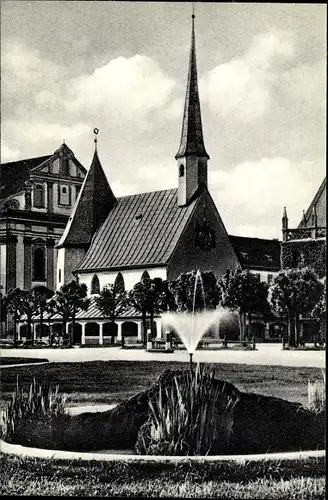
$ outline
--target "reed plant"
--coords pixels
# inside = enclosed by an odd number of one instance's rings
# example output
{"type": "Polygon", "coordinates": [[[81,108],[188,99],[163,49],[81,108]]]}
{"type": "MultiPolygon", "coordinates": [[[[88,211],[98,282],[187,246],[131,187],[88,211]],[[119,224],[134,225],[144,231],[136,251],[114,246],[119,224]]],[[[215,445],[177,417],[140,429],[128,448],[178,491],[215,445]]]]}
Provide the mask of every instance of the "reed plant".
{"type": "Polygon", "coordinates": [[[233,408],[236,403],[231,397],[226,394],[225,388],[214,382],[215,370],[211,371],[203,365],[197,364],[196,370],[184,372],[182,376],[175,376],[171,385],[160,385],[157,393],[149,400],[150,416],[147,426],[147,436],[142,435],[138,442],[137,449],[138,453],[176,455],[202,455],[210,453],[212,444],[220,438],[225,439],[231,435],[233,422],[233,408]]]}
{"type": "Polygon", "coordinates": [[[32,419],[50,419],[66,414],[65,410],[66,396],[59,392],[59,385],[46,381],[38,382],[34,377],[28,389],[23,388],[19,382],[19,377],[17,376],[15,391],[12,393],[12,397],[7,407],[2,410],[0,414],[0,434],[3,439],[9,438],[14,435],[17,425],[32,419]]]}
{"type": "Polygon", "coordinates": [[[322,370],[322,380],[317,379],[312,383],[308,378],[308,406],[310,410],[316,413],[320,413],[326,410],[326,378],[324,370],[322,370]]]}

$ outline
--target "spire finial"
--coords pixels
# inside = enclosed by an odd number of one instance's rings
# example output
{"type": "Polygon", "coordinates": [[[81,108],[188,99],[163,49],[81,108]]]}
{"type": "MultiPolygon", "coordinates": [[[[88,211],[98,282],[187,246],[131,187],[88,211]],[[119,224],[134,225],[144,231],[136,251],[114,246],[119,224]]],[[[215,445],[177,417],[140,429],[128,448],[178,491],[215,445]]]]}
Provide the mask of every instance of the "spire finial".
{"type": "Polygon", "coordinates": [[[192,19],[196,18],[195,17],[194,2],[192,2],[192,19]]]}
{"type": "Polygon", "coordinates": [[[65,139],[63,139],[63,143],[65,146],[65,139]]]}
{"type": "Polygon", "coordinates": [[[99,129],[98,128],[94,128],[94,130],[93,130],[95,137],[94,135],[95,151],[97,151],[97,136],[99,132],[99,129]]]}

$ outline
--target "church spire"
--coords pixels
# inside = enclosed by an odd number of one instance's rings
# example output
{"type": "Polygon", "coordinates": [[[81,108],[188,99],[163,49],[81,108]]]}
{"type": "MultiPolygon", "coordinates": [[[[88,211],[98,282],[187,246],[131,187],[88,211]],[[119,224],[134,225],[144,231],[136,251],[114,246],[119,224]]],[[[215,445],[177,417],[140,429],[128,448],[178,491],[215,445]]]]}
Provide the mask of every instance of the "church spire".
{"type": "Polygon", "coordinates": [[[209,156],[206,151],[203,138],[200,102],[199,98],[195,42],[195,28],[194,23],[195,15],[192,13],[192,22],[191,45],[189,63],[189,67],[186,93],[180,145],[179,149],[175,157],[177,159],[189,155],[193,155],[209,159],[209,156]]]}
{"type": "Polygon", "coordinates": [[[91,165],[82,185],[78,198],[61,239],[57,246],[58,248],[63,247],[87,247],[90,243],[94,233],[103,222],[116,202],[116,199],[107,180],[106,176],[98,156],[97,145],[97,139],[98,129],[94,129],[95,138],[94,141],[95,146],[94,153],[91,165]]]}
{"type": "Polygon", "coordinates": [[[200,104],[198,86],[196,59],[194,13],[192,16],[191,51],[190,49],[189,67],[185,100],[180,146],[178,152],[175,157],[178,164],[178,206],[184,206],[189,204],[191,200],[205,188],[207,188],[207,162],[209,158],[204,145],[203,136],[200,104]]]}

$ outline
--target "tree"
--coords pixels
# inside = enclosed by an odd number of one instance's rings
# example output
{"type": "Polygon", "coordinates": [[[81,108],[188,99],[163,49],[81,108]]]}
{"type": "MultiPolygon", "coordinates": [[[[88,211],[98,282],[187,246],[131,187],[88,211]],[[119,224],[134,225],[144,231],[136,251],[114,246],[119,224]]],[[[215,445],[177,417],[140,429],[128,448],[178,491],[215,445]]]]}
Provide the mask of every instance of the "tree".
{"type": "Polygon", "coordinates": [[[162,280],[159,278],[152,279],[147,275],[143,275],[140,282],[136,283],[133,288],[128,294],[126,302],[142,314],[143,334],[143,344],[146,345],[146,323],[148,314],[150,318],[151,330],[153,326],[153,320],[155,312],[160,312],[163,299],[162,292],[162,285],[161,287],[162,280]]]}
{"type": "Polygon", "coordinates": [[[159,278],[155,278],[155,282],[157,279],[158,285],[160,289],[158,300],[158,308],[161,312],[172,311],[177,311],[177,306],[174,294],[171,288],[171,282],[168,280],[162,280],[159,278]]]}
{"type": "Polygon", "coordinates": [[[32,289],[32,294],[35,302],[35,306],[38,314],[40,318],[40,323],[39,321],[41,336],[42,337],[43,332],[44,314],[47,310],[48,300],[55,294],[52,290],[45,286],[37,286],[32,289]]]}
{"type": "Polygon", "coordinates": [[[20,290],[18,297],[19,303],[18,307],[21,314],[26,316],[27,329],[26,340],[31,342],[33,345],[34,339],[34,335],[32,329],[32,317],[36,314],[38,309],[36,301],[34,295],[31,291],[20,290]]]}
{"type": "Polygon", "coordinates": [[[84,284],[79,284],[77,281],[73,280],[71,282],[61,287],[60,290],[55,293],[49,302],[49,306],[55,313],[60,315],[62,319],[62,330],[64,339],[66,336],[66,325],[70,318],[72,321],[72,334],[74,334],[76,313],[80,310],[87,310],[89,305],[90,300],[86,298],[87,296],[87,286],[84,284]]]}
{"type": "Polygon", "coordinates": [[[246,315],[252,313],[266,312],[268,308],[267,298],[268,294],[268,287],[266,283],[259,281],[257,277],[248,270],[237,269],[236,271],[228,270],[218,282],[220,305],[234,311],[238,312],[240,328],[240,341],[243,342],[245,338],[246,320],[246,315]]]}
{"type": "MultiPolygon", "coordinates": [[[[96,302],[97,306],[105,317],[109,319],[114,326],[116,318],[120,316],[127,308],[127,294],[123,288],[115,280],[115,283],[106,285],[100,293],[98,297],[96,297],[96,302]]],[[[122,335],[122,348],[124,344],[124,339],[122,335]]]]}
{"type": "Polygon", "coordinates": [[[299,315],[303,313],[311,312],[322,297],[324,286],[320,281],[313,269],[308,267],[300,269],[289,269],[281,271],[276,275],[270,288],[270,301],[275,311],[287,320],[288,332],[288,342],[290,346],[297,346],[299,342],[299,315]]]}
{"type": "Polygon", "coordinates": [[[190,272],[181,274],[178,279],[170,283],[170,288],[174,297],[177,309],[180,312],[186,311],[191,312],[196,311],[200,311],[204,309],[215,309],[219,302],[219,296],[217,283],[217,279],[212,271],[203,271],[201,272],[194,270],[190,272]]]}
{"type": "Polygon", "coordinates": [[[21,307],[21,303],[22,291],[20,288],[11,289],[5,298],[4,305],[6,312],[12,315],[14,322],[14,344],[18,343],[17,342],[17,323],[23,314],[22,308],[21,307]]]}
{"type": "Polygon", "coordinates": [[[311,316],[319,323],[320,327],[320,340],[322,343],[323,339],[323,334],[326,330],[326,279],[323,284],[324,286],[320,300],[317,303],[311,312],[311,316]]]}

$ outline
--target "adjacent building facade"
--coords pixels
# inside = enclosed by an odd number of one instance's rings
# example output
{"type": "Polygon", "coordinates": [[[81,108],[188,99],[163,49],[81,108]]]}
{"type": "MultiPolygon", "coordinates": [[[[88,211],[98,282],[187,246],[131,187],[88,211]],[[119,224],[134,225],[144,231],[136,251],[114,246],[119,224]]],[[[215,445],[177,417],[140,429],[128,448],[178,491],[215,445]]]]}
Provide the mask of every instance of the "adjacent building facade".
{"type": "Polygon", "coordinates": [[[44,285],[54,290],[56,286],[55,273],[57,258],[57,251],[55,247],[62,235],[82,184],[86,171],[65,143],[51,155],[1,164],[0,217],[0,262],[2,293],[8,293],[8,291],[17,287],[28,290],[37,285],[44,285]]]}
{"type": "MultiPolygon", "coordinates": [[[[321,280],[324,284],[326,277],[326,177],[319,188],[310,205],[307,210],[303,212],[302,218],[297,228],[289,228],[286,206],[284,209],[282,221],[281,265],[283,269],[290,268],[301,268],[309,266],[314,269],[321,280]]],[[[323,339],[326,335],[326,327],[313,319],[309,313],[301,316],[300,330],[301,328],[301,337],[308,341],[313,340],[314,336],[323,339]]]]}

